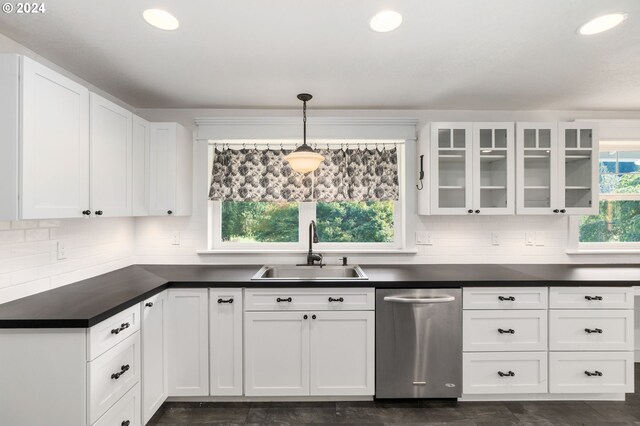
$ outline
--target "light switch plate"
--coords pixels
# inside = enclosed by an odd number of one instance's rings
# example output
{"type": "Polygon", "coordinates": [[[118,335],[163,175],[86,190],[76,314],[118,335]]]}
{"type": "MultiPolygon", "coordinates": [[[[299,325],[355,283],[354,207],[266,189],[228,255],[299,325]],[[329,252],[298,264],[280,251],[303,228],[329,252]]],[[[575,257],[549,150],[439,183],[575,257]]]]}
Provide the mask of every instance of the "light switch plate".
{"type": "Polygon", "coordinates": [[[500,245],[499,238],[499,234],[496,232],[492,232],[491,235],[491,244],[495,246],[496,246],[500,245]]]}
{"type": "Polygon", "coordinates": [[[433,245],[431,232],[427,231],[418,231],[415,234],[416,245],[433,245]]]}
{"type": "Polygon", "coordinates": [[[61,260],[66,259],[66,250],[65,245],[63,241],[58,241],[57,244],[57,260],[61,260]]]}
{"type": "Polygon", "coordinates": [[[179,231],[175,231],[172,235],[172,245],[180,245],[180,233],[179,231]]]}
{"type": "Polygon", "coordinates": [[[544,235],[544,231],[536,231],[535,236],[535,245],[538,246],[544,246],[544,239],[545,241],[544,235]]]}
{"type": "Polygon", "coordinates": [[[535,232],[526,232],[525,235],[525,244],[528,246],[533,246],[535,245],[536,235],[535,237],[535,232]]]}

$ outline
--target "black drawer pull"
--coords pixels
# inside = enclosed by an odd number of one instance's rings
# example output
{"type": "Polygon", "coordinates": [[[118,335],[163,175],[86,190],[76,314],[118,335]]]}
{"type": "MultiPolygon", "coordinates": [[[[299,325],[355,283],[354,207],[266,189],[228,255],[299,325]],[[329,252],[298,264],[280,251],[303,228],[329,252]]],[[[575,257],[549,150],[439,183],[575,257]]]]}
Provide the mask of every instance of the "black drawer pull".
{"type": "Polygon", "coordinates": [[[111,330],[111,334],[118,334],[122,331],[130,327],[130,323],[126,322],[128,323],[123,323],[119,328],[113,329],[111,330]]]}
{"type": "Polygon", "coordinates": [[[585,371],[585,375],[590,376],[588,377],[597,376],[603,376],[603,373],[597,370],[593,372],[585,371]]]}
{"type": "Polygon", "coordinates": [[[585,299],[589,301],[602,301],[603,299],[603,297],[601,296],[587,296],[589,295],[585,296],[585,299]]]}
{"type": "Polygon", "coordinates": [[[122,422],[121,425],[122,426],[128,426],[130,425],[130,421],[128,420],[126,420],[122,422]]]}
{"type": "Polygon", "coordinates": [[[515,301],[515,297],[513,296],[503,297],[505,296],[498,296],[498,299],[501,301],[515,301]]]}
{"type": "Polygon", "coordinates": [[[286,298],[287,299],[283,298],[278,298],[276,299],[278,303],[283,302],[290,302],[288,303],[292,302],[292,298],[290,297],[286,298]]]}
{"type": "Polygon", "coordinates": [[[147,307],[153,307],[154,303],[153,305],[153,302],[148,302],[144,305],[147,307]]]}
{"type": "Polygon", "coordinates": [[[329,297],[328,300],[330,302],[344,302],[344,298],[342,297],[335,299],[331,297],[329,297]]]}
{"type": "Polygon", "coordinates": [[[117,380],[118,379],[126,372],[130,369],[130,366],[128,364],[122,366],[120,371],[111,375],[111,379],[117,380]]]}
{"type": "Polygon", "coordinates": [[[498,331],[501,334],[515,334],[515,330],[513,329],[503,329],[499,328],[498,331]]]}
{"type": "Polygon", "coordinates": [[[227,303],[232,304],[233,302],[233,298],[231,298],[227,300],[221,299],[223,298],[219,298],[217,302],[220,304],[227,303]]]}
{"type": "Polygon", "coordinates": [[[593,333],[602,334],[603,332],[603,330],[598,328],[592,329],[585,328],[585,332],[590,334],[593,333]]]}
{"type": "Polygon", "coordinates": [[[512,371],[508,371],[507,373],[501,372],[503,371],[498,371],[498,375],[501,377],[514,377],[515,375],[516,374],[512,371]]]}

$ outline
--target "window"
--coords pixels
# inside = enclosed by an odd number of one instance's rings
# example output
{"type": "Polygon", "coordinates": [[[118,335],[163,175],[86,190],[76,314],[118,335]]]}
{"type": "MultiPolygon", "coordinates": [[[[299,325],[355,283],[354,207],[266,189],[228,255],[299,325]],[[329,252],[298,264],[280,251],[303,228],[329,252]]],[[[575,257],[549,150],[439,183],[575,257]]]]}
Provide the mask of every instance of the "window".
{"type": "MultiPolygon", "coordinates": [[[[327,250],[340,250],[399,249],[403,247],[402,219],[403,215],[404,148],[403,144],[398,144],[398,172],[400,183],[400,201],[298,202],[209,201],[209,247],[216,250],[306,250],[308,243],[308,230],[311,220],[315,220],[320,242],[314,245],[318,251],[327,250]]],[[[213,146],[210,145],[209,172],[213,161],[213,146]]]]}
{"type": "Polygon", "coordinates": [[[616,248],[640,248],[640,143],[635,144],[617,145],[604,142],[600,146],[599,170],[600,174],[599,183],[600,198],[599,205],[599,214],[592,216],[584,216],[579,219],[579,228],[578,235],[580,248],[592,249],[605,248],[609,249],[616,248]]]}

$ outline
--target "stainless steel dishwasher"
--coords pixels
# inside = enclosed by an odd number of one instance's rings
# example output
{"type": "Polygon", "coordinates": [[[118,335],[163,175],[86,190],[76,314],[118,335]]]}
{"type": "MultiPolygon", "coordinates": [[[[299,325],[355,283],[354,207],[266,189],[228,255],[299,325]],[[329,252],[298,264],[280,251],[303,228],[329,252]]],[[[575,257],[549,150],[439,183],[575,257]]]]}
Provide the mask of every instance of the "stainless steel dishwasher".
{"type": "Polygon", "coordinates": [[[459,398],[462,390],[462,297],[461,289],[376,289],[376,398],[459,398]]]}

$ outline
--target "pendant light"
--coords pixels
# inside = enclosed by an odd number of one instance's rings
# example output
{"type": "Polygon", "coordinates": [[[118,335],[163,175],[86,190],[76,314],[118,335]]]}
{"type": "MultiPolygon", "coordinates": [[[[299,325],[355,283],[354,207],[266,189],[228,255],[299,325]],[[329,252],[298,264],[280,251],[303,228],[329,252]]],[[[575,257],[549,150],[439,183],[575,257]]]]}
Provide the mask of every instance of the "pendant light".
{"type": "Polygon", "coordinates": [[[312,99],[312,95],[304,93],[298,95],[297,98],[303,102],[303,144],[293,152],[284,157],[289,163],[294,171],[305,174],[316,170],[324,160],[324,156],[314,151],[306,142],[306,102],[312,99]]]}

